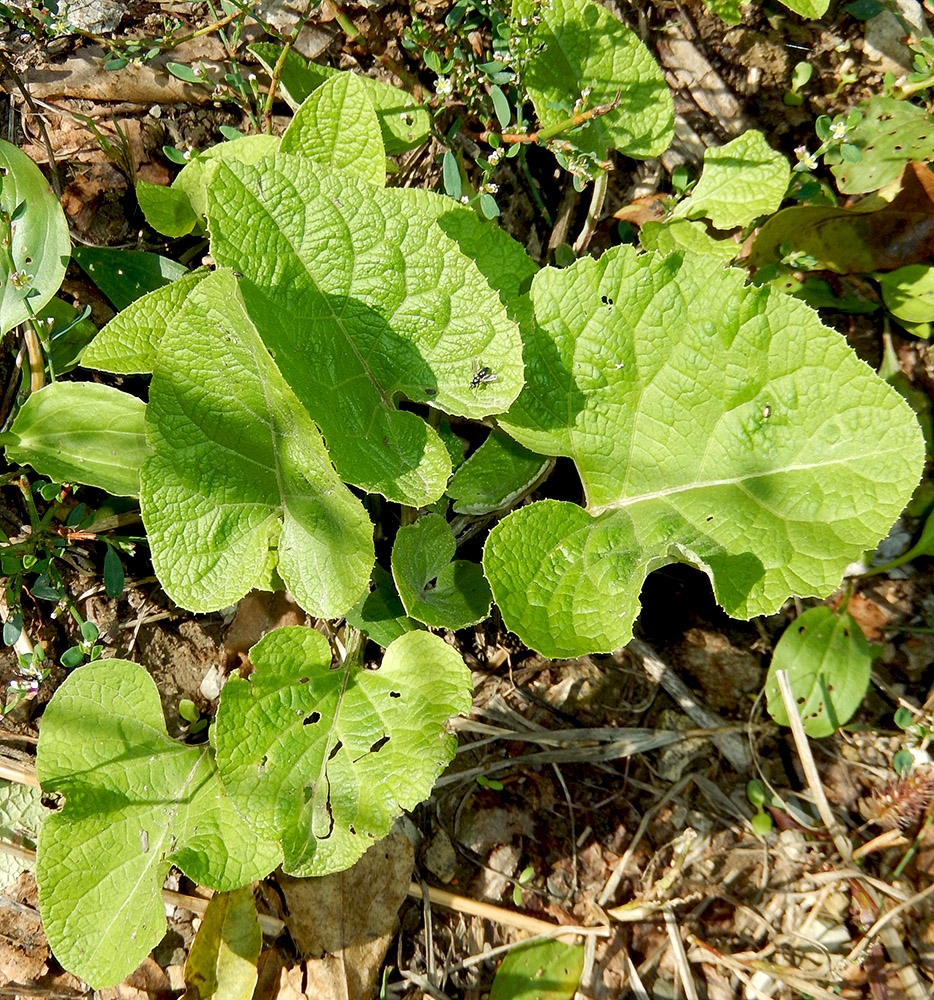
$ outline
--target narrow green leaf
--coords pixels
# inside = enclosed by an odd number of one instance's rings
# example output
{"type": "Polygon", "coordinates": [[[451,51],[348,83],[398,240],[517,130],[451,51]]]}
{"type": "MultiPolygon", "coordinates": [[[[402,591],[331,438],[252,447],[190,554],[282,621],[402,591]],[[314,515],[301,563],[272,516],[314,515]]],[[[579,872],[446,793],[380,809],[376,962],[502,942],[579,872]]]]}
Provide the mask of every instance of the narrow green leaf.
{"type": "Polygon", "coordinates": [[[175,864],[193,880],[223,892],[264,877],[282,857],[275,845],[259,839],[234,811],[219,782],[209,746],[186,746],[168,738],[157,687],[142,667],[119,658],[92,662],[74,671],[57,690],[43,716],[36,767],[44,794],[58,793],[65,800],[61,810],[46,817],[39,835],[37,870],[43,926],[55,956],[67,968],[97,989],[116,984],[130,974],[165,934],[165,911],[160,892],[170,865],[175,864]]]}
{"type": "Polygon", "coordinates": [[[512,112],[507,98],[501,87],[494,84],[490,86],[490,94],[493,104],[495,113],[501,128],[506,129],[512,117],[512,112]]]}
{"type": "Polygon", "coordinates": [[[454,200],[460,200],[462,192],[462,181],[456,155],[450,150],[446,150],[442,158],[442,175],[445,193],[454,200]]]}
{"type": "Polygon", "coordinates": [[[324,637],[310,628],[292,627],[269,632],[249,653],[256,670],[247,681],[232,676],[223,690],[213,731],[220,771],[227,791],[262,835],[282,838],[287,873],[305,876],[325,874],[350,867],[375,840],[387,834],[397,814],[423,800],[456,750],[456,740],[442,729],[448,717],[470,710],[470,674],[461,657],[440,638],[425,631],[409,632],[390,644],[377,671],[343,664],[332,670],[330,649],[324,637]]]}
{"type": "Polygon", "coordinates": [[[251,1000],[257,977],[257,964],[262,944],[262,935],[251,886],[245,886],[234,891],[213,895],[191,947],[185,967],[185,992],[180,1000],[251,1000]]]}
{"type": "Polygon", "coordinates": [[[863,700],[869,685],[873,655],[859,624],[845,611],[836,614],[824,605],[806,610],[786,628],[774,651],[765,686],[768,713],[778,724],[787,726],[789,722],[775,674],[780,670],[787,671],[790,684],[806,733],[813,738],[828,736],[852,717],[863,700]]]}
{"type": "Polygon", "coordinates": [[[121,560],[119,556],[112,546],[107,545],[104,561],[103,572],[105,591],[109,598],[116,599],[122,595],[125,583],[125,576],[121,560]]]}
{"type": "Polygon", "coordinates": [[[145,404],[137,398],[110,387],[92,383],[56,382],[32,394],[20,410],[5,437],[7,461],[31,465],[38,472],[58,482],[80,483],[101,488],[116,496],[136,496],[139,491],[139,469],[148,452],[144,428],[145,404]]]}
{"type": "Polygon", "coordinates": [[[374,560],[371,522],[359,501],[341,484],[330,463],[321,435],[274,365],[246,311],[231,272],[218,269],[193,289],[159,347],[150,394],[146,425],[152,452],[141,471],[141,511],[152,551],[153,564],[166,591],[177,603],[191,610],[215,610],[235,602],[253,588],[273,589],[278,574],[304,609],[323,618],[340,617],[365,591],[374,560]]]}
{"type": "Polygon", "coordinates": [[[339,172],[347,171],[373,184],[384,186],[386,176],[385,152],[381,139],[376,114],[366,88],[359,77],[352,73],[341,73],[328,79],[308,97],[297,111],[282,137],[280,151],[307,156],[323,166],[339,172]]]}
{"type": "Polygon", "coordinates": [[[166,69],[171,75],[184,82],[204,85],[205,81],[202,75],[187,65],[170,61],[166,63],[166,69]]]}
{"type": "Polygon", "coordinates": [[[189,274],[188,269],[177,262],[157,254],[127,249],[79,246],[73,252],[74,259],[118,310],[123,309],[144,294],[153,291],[189,274]]]}
{"type": "Polygon", "coordinates": [[[9,252],[0,253],[0,337],[27,319],[33,313],[37,313],[60,290],[71,251],[71,243],[66,218],[57,198],[39,169],[26,154],[8,142],[0,140],[0,207],[11,215],[19,204],[25,203],[26,213],[16,224],[9,252]],[[11,279],[14,271],[23,279],[14,283],[11,279]]]}
{"type": "Polygon", "coordinates": [[[490,590],[479,565],[466,560],[454,560],[456,542],[450,527],[442,516],[433,513],[424,515],[413,524],[399,529],[393,546],[391,559],[393,576],[403,604],[409,616],[430,626],[455,630],[480,622],[488,616],[491,602],[490,590]]]}

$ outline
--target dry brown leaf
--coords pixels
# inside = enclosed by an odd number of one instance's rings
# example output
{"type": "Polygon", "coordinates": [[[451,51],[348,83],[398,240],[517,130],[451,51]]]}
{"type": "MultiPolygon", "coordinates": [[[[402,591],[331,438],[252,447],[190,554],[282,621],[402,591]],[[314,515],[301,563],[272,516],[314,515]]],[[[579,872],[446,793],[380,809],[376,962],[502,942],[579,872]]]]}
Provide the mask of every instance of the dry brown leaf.
{"type": "MultiPolygon", "coordinates": [[[[283,875],[277,876],[287,904],[286,923],[299,952],[311,957],[305,964],[304,993],[310,997],[326,997],[330,1000],[368,1000],[375,988],[381,966],[397,925],[398,912],[405,898],[414,868],[414,851],[408,839],[402,833],[391,833],[388,837],[373,845],[355,865],[346,871],[318,878],[298,879],[283,875]]],[[[283,980],[293,989],[296,981],[293,969],[283,980]]]]}
{"type": "Polygon", "coordinates": [[[222,649],[224,662],[231,668],[248,663],[248,651],[269,631],[288,626],[305,624],[306,616],[286,591],[273,592],[254,590],[239,602],[234,618],[226,634],[222,649]]]}

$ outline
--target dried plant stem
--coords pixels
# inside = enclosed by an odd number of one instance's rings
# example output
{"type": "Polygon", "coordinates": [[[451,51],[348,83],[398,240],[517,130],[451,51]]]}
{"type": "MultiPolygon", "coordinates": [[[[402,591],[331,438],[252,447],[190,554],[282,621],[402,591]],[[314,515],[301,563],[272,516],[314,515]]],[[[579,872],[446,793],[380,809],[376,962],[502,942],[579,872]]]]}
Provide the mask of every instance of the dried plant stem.
{"type": "Polygon", "coordinates": [[[808,786],[821,819],[831,835],[838,852],[845,861],[850,862],[852,855],[852,847],[832,812],[821,783],[789,681],[787,671],[777,670],[776,676],[785,709],[796,747],[808,786]]]}

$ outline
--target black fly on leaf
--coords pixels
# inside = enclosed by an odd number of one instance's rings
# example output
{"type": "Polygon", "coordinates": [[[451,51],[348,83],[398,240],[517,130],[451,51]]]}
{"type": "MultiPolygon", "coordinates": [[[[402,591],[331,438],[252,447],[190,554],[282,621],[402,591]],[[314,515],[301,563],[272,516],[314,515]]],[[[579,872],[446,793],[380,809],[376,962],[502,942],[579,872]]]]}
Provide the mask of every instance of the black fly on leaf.
{"type": "Polygon", "coordinates": [[[472,389],[478,389],[481,385],[497,381],[498,377],[491,369],[485,366],[481,362],[477,363],[476,359],[473,363],[473,374],[469,386],[472,389]]]}

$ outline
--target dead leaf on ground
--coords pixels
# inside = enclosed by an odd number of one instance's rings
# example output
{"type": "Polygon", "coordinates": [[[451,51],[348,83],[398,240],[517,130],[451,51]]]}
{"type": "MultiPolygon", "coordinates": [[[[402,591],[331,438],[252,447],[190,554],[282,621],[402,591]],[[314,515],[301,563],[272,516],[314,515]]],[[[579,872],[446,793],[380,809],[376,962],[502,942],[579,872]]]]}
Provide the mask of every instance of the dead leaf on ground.
{"type": "Polygon", "coordinates": [[[224,663],[230,668],[243,666],[248,663],[248,651],[269,631],[288,626],[305,624],[307,616],[286,591],[271,592],[254,590],[239,602],[234,618],[226,634],[222,649],[224,663]]]}
{"type": "MultiPolygon", "coordinates": [[[[779,211],[763,225],[752,247],[749,261],[755,268],[780,262],[786,254],[783,248],[815,258],[813,269],[826,269],[843,274],[889,270],[928,259],[934,249],[934,176],[924,163],[908,163],[901,177],[897,195],[886,205],[869,210],[861,208],[862,202],[850,209],[813,206],[796,206],[779,211]]],[[[878,199],[865,203],[877,207],[878,199]]]]}
{"type": "Polygon", "coordinates": [[[655,194],[636,199],[618,210],[614,213],[614,218],[621,221],[628,221],[639,228],[648,222],[663,222],[667,213],[666,203],[671,196],[665,194],[655,194]]]}
{"type": "MultiPolygon", "coordinates": [[[[372,846],[354,866],[346,871],[322,877],[301,879],[279,874],[278,880],[287,904],[286,924],[300,953],[312,957],[305,963],[304,994],[310,997],[326,997],[330,1000],[368,1000],[375,989],[381,967],[398,922],[398,912],[405,898],[414,868],[414,851],[407,837],[396,831],[372,846]]],[[[293,969],[282,976],[292,989],[297,984],[293,969]]]]}

